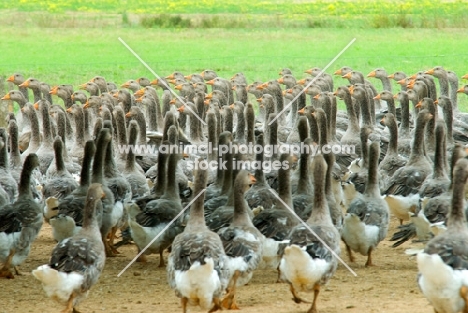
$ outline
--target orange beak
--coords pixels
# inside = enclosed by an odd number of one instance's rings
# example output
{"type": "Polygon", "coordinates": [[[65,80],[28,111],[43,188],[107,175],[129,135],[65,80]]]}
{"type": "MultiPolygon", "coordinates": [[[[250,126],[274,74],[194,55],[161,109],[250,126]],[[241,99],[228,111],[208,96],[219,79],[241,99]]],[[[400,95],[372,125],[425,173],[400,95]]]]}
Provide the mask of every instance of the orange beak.
{"type": "Polygon", "coordinates": [[[214,79],[210,80],[205,83],[209,85],[214,85],[214,79]]]}
{"type": "Polygon", "coordinates": [[[460,87],[457,91],[457,93],[464,93],[464,87],[460,87]]]}
{"type": "Polygon", "coordinates": [[[408,78],[412,79],[415,79],[417,75],[415,74],[412,75],[408,78]]]}
{"type": "Polygon", "coordinates": [[[314,96],[313,99],[314,99],[318,100],[320,98],[320,94],[318,94],[314,96]]]}
{"type": "Polygon", "coordinates": [[[176,98],[175,98],[171,99],[171,101],[169,103],[174,105],[176,102],[176,98]]]}
{"type": "Polygon", "coordinates": [[[419,101],[415,107],[417,108],[421,108],[422,104],[422,100],[420,101],[419,101]]]}
{"type": "Polygon", "coordinates": [[[335,71],[334,74],[335,75],[340,75],[341,77],[342,73],[342,71],[343,70],[339,69],[335,71]]]}
{"type": "Polygon", "coordinates": [[[142,89],[137,90],[134,95],[138,97],[140,97],[144,95],[145,88],[144,90],[144,88],[140,88],[142,89]]]}
{"type": "Polygon", "coordinates": [[[391,74],[386,77],[389,77],[387,78],[394,79],[394,74],[391,74]]]}
{"type": "Polygon", "coordinates": [[[233,86],[232,86],[231,90],[236,90],[236,85],[235,85],[233,86]]]}
{"type": "Polygon", "coordinates": [[[338,92],[338,90],[337,90],[333,92],[333,96],[334,94],[336,96],[338,92]]]}
{"type": "Polygon", "coordinates": [[[174,73],[170,74],[171,75],[164,77],[167,79],[172,79],[170,80],[174,79],[174,73]]]}
{"type": "Polygon", "coordinates": [[[230,108],[233,109],[234,109],[234,104],[229,105],[230,108]]]}
{"type": "Polygon", "coordinates": [[[354,90],[354,85],[352,85],[348,88],[351,93],[351,95],[354,90]]]}
{"type": "Polygon", "coordinates": [[[298,81],[297,84],[302,85],[306,84],[305,83],[305,79],[302,79],[298,81]]]}
{"type": "Polygon", "coordinates": [[[213,93],[210,93],[206,95],[205,98],[206,99],[212,99],[213,93]]]}
{"type": "Polygon", "coordinates": [[[392,98],[397,99],[398,95],[399,94],[396,94],[392,96],[394,97],[392,98]]]}
{"type": "Polygon", "coordinates": [[[34,103],[33,107],[37,110],[39,110],[39,102],[35,102],[37,103],[34,103]]]}
{"type": "Polygon", "coordinates": [[[249,174],[250,182],[252,184],[256,183],[256,178],[253,176],[255,175],[249,174]]]}
{"type": "Polygon", "coordinates": [[[281,78],[277,79],[277,82],[281,84],[283,84],[284,80],[282,76],[281,78]]]}
{"type": "Polygon", "coordinates": [[[204,77],[204,72],[203,70],[200,74],[202,77],[203,79],[204,77]]]}
{"type": "Polygon", "coordinates": [[[303,109],[298,110],[298,113],[303,114],[305,113],[305,108],[301,108],[303,109]]]}
{"type": "Polygon", "coordinates": [[[380,121],[381,125],[382,123],[383,125],[385,118],[382,118],[380,121]]]}
{"type": "Polygon", "coordinates": [[[181,90],[182,89],[182,85],[178,84],[180,85],[176,85],[174,88],[177,90],[181,90]]]}
{"type": "Polygon", "coordinates": [[[304,72],[311,75],[312,73],[312,69],[309,69],[304,72]]]}
{"type": "Polygon", "coordinates": [[[434,102],[435,105],[438,105],[438,100],[437,98],[434,102]]]}
{"type": "Polygon", "coordinates": [[[381,99],[381,95],[379,94],[372,99],[376,100],[380,100],[381,99]]]}
{"type": "Polygon", "coordinates": [[[177,109],[178,112],[183,113],[185,109],[185,106],[183,105],[177,109]]]}
{"type": "Polygon", "coordinates": [[[351,72],[348,73],[342,76],[342,78],[350,79],[352,74],[351,73],[351,72]]]}
{"type": "Polygon", "coordinates": [[[132,113],[131,112],[127,112],[125,115],[126,118],[128,118],[132,117],[132,113]]]}
{"type": "Polygon", "coordinates": [[[371,71],[367,76],[368,77],[375,77],[376,75],[375,71],[371,71]]]}
{"type": "Polygon", "coordinates": [[[13,82],[14,80],[14,75],[12,75],[6,80],[9,82],[13,82]]]}
{"type": "Polygon", "coordinates": [[[23,82],[23,83],[18,86],[20,87],[28,87],[30,82],[29,79],[23,82]]]}
{"type": "Polygon", "coordinates": [[[256,89],[259,90],[263,90],[264,88],[263,84],[261,84],[257,86],[256,89]]]}
{"type": "Polygon", "coordinates": [[[211,100],[208,99],[204,100],[204,104],[207,105],[211,104],[210,103],[210,101],[211,100]]]}
{"type": "Polygon", "coordinates": [[[56,95],[58,90],[58,86],[54,86],[49,92],[49,94],[56,95]]]}
{"type": "Polygon", "coordinates": [[[10,94],[8,93],[2,97],[1,100],[10,100],[11,98],[10,94]]]}
{"type": "Polygon", "coordinates": [[[191,80],[192,76],[193,75],[188,75],[183,77],[186,78],[184,79],[191,80]]]}
{"type": "Polygon", "coordinates": [[[176,82],[174,79],[170,79],[172,80],[168,80],[169,83],[174,85],[176,82]]]}
{"type": "Polygon", "coordinates": [[[85,83],[80,85],[79,84],[79,89],[84,90],[86,90],[87,84],[85,83]]]}
{"type": "Polygon", "coordinates": [[[412,89],[413,89],[414,85],[414,81],[410,82],[408,85],[407,83],[407,88],[412,89]]]}
{"type": "Polygon", "coordinates": [[[87,109],[89,106],[89,101],[86,101],[86,102],[83,106],[84,109],[87,109]]]}
{"type": "Polygon", "coordinates": [[[70,107],[66,110],[68,113],[72,113],[73,110],[72,107],[70,107]]]}
{"type": "Polygon", "coordinates": [[[433,75],[434,73],[434,69],[430,69],[430,70],[423,72],[426,74],[433,75]]]}
{"type": "Polygon", "coordinates": [[[121,88],[127,88],[131,85],[130,84],[129,82],[125,82],[125,83],[121,85],[121,88]]]}
{"type": "Polygon", "coordinates": [[[290,88],[291,89],[287,89],[286,92],[292,94],[292,89],[290,88]]]}
{"type": "Polygon", "coordinates": [[[262,97],[258,98],[255,100],[260,103],[260,101],[261,103],[263,98],[262,97]]]}
{"type": "Polygon", "coordinates": [[[155,79],[151,81],[150,84],[151,85],[158,85],[159,82],[158,79],[155,79]]]}
{"type": "Polygon", "coordinates": [[[142,102],[143,98],[144,97],[140,97],[134,100],[137,102],[142,102]]]}
{"type": "Polygon", "coordinates": [[[461,77],[463,79],[468,79],[468,74],[466,74],[461,77]]]}
{"type": "Polygon", "coordinates": [[[404,85],[406,84],[406,79],[402,79],[396,82],[398,83],[398,84],[403,86],[404,85]]]}
{"type": "Polygon", "coordinates": [[[433,114],[429,113],[430,120],[431,119],[434,117],[433,114]]]}
{"type": "Polygon", "coordinates": [[[117,92],[116,91],[113,95],[114,98],[118,98],[119,93],[117,92]]]}

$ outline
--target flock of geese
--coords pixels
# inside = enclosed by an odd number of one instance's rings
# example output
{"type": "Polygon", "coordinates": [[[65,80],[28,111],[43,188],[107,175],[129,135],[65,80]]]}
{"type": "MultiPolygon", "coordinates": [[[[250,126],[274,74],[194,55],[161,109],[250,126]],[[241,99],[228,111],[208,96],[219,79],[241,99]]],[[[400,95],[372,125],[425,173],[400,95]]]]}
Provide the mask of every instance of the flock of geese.
{"type": "Polygon", "coordinates": [[[12,278],[26,258],[44,222],[51,224],[53,238],[57,241],[48,263],[32,271],[33,276],[41,282],[47,295],[67,306],[62,312],[77,312],[76,307],[99,278],[107,257],[116,256],[123,244],[136,244],[140,262],[146,262],[146,254],[159,254],[159,267],[166,267],[169,285],[181,299],[183,313],[192,304],[213,312],[223,308],[238,309],[235,290],[249,282],[258,267],[278,269],[278,281],[289,283],[294,302],[306,302],[299,293],[314,293],[308,313],[316,313],[320,288],[332,278],[337,268],[341,240],[345,245],[350,261],[354,261],[353,252],[367,256],[366,266],[375,265],[372,257],[378,245],[387,235],[391,214],[399,219],[401,225],[393,237],[396,246],[413,238],[425,244],[424,250],[410,249],[417,257],[419,287],[438,313],[468,312],[468,233],[465,204],[468,169],[465,146],[468,141],[468,114],[458,111],[457,93],[468,93],[468,84],[460,88],[456,73],[437,67],[408,76],[401,71],[390,74],[380,67],[366,75],[345,66],[333,73],[343,78],[343,85],[335,88],[333,77],[317,68],[307,69],[308,77],[299,80],[286,68],[281,70],[279,79],[249,84],[241,72],[226,80],[211,70],[185,76],[179,72],[152,81],[144,77],[117,85],[98,75],[75,90],[69,85],[54,86],[16,73],[7,80],[17,86],[0,99],[17,102],[20,110],[7,116],[8,128],[0,128],[0,211],[0,277],[12,278]],[[222,153],[217,149],[195,155],[185,155],[182,151],[146,153],[124,147],[173,145],[177,146],[268,145],[293,146],[301,143],[306,147],[346,146],[355,148],[352,153],[312,153],[310,148],[297,153],[244,153],[234,150],[222,153]],[[235,160],[264,163],[278,161],[286,165],[274,170],[237,168],[235,160]],[[225,167],[191,169],[188,163],[203,160],[222,161],[225,167]],[[338,100],[344,102],[346,112],[337,110],[338,100]],[[258,107],[249,102],[249,93],[255,97],[258,107]],[[170,251],[166,264],[163,253],[166,249],[170,251]],[[392,79],[401,87],[396,92],[392,79]]]}

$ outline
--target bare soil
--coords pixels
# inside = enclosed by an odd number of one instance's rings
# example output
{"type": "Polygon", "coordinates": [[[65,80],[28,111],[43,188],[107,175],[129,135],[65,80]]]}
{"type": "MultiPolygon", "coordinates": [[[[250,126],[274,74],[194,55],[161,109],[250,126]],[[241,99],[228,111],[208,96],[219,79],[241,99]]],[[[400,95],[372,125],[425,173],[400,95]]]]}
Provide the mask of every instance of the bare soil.
{"type": "MultiPolygon", "coordinates": [[[[428,302],[421,293],[416,283],[417,269],[415,257],[405,255],[404,250],[415,245],[408,242],[398,248],[391,248],[392,242],[382,241],[372,257],[376,267],[364,268],[366,258],[356,254],[356,262],[349,265],[359,275],[355,278],[342,264],[327,286],[321,288],[317,306],[319,313],[331,313],[344,312],[355,313],[370,312],[413,313],[434,312],[428,302]]],[[[87,299],[77,307],[82,312],[181,312],[180,302],[168,285],[165,268],[159,268],[159,256],[150,255],[146,264],[134,263],[120,278],[116,275],[136,256],[136,247],[131,245],[120,247],[121,254],[117,257],[107,259],[105,268],[97,285],[92,288],[87,299]]],[[[32,270],[41,265],[47,263],[52,249],[56,245],[51,235],[51,227],[45,223],[37,240],[33,245],[30,256],[20,268],[22,275],[10,280],[0,279],[0,313],[47,312],[59,312],[64,309],[61,305],[46,297],[41,285],[31,274],[32,270]]],[[[275,283],[278,273],[274,270],[257,270],[248,285],[238,289],[238,304],[242,312],[247,313],[273,312],[278,313],[294,313],[307,312],[310,305],[293,303],[288,284],[275,283]]],[[[388,238],[393,233],[397,224],[396,218],[392,220],[388,238]]],[[[188,312],[203,312],[197,307],[190,307],[188,312]]],[[[343,245],[342,250],[343,260],[348,261],[343,245]]],[[[303,294],[303,298],[312,300],[312,294],[303,294]]]]}

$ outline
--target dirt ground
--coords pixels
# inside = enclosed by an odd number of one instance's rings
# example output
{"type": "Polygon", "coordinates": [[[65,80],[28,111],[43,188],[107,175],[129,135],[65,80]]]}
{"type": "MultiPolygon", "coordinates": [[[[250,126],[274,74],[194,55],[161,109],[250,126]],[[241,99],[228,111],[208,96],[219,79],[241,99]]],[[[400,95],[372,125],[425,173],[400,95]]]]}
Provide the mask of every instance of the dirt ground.
{"type": "MultiPolygon", "coordinates": [[[[353,313],[372,312],[411,313],[434,312],[421,293],[416,282],[417,269],[415,257],[405,255],[403,250],[416,245],[407,243],[396,249],[391,247],[391,242],[383,241],[375,252],[374,262],[377,266],[370,268],[364,268],[365,256],[356,255],[356,262],[349,264],[358,276],[354,277],[344,266],[340,265],[336,273],[327,286],[322,288],[317,305],[319,313],[330,313],[345,312],[353,313]]],[[[105,268],[97,285],[92,288],[87,299],[77,307],[82,313],[109,312],[181,312],[180,302],[168,285],[165,268],[158,268],[159,256],[149,255],[147,264],[134,263],[120,278],[116,276],[131,260],[136,254],[136,247],[127,245],[119,249],[121,256],[107,259],[105,268]]],[[[12,280],[0,279],[0,313],[47,312],[60,312],[64,307],[46,297],[41,285],[31,274],[31,270],[47,262],[51,251],[55,244],[51,235],[51,227],[45,223],[38,239],[33,245],[30,256],[20,268],[23,274],[12,280]]],[[[292,300],[288,285],[275,283],[277,276],[276,270],[258,270],[249,284],[238,289],[238,302],[241,312],[250,313],[270,312],[281,313],[294,313],[307,312],[309,304],[296,304],[292,300]]],[[[388,237],[393,234],[397,221],[393,218],[388,237]]],[[[188,312],[203,312],[197,307],[191,307],[188,312]]],[[[342,246],[342,256],[345,261],[349,260],[342,246]]],[[[312,299],[312,294],[304,294],[303,298],[312,299]]]]}

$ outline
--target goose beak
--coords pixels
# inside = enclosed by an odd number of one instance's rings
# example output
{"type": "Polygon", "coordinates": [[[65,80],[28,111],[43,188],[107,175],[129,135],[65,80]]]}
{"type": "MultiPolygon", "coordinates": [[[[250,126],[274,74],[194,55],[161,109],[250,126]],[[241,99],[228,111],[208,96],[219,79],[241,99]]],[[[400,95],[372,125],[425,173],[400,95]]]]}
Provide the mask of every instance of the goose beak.
{"type": "Polygon", "coordinates": [[[429,113],[430,120],[431,119],[434,117],[433,114],[429,113]]]}
{"type": "Polygon", "coordinates": [[[126,118],[128,118],[132,117],[132,113],[131,112],[127,112],[125,115],[126,118]]]}
{"type": "Polygon", "coordinates": [[[380,124],[384,126],[385,117],[384,119],[383,117],[380,121],[380,124]]]}
{"type": "Polygon", "coordinates": [[[205,105],[209,105],[210,103],[210,99],[206,99],[204,102],[205,105]]]}
{"type": "Polygon", "coordinates": [[[106,195],[103,191],[101,197],[101,198],[105,198],[106,196],[106,195]]]}
{"type": "Polygon", "coordinates": [[[394,97],[392,98],[397,99],[398,98],[398,94],[396,94],[392,96],[394,97]]]}
{"type": "Polygon", "coordinates": [[[303,114],[305,113],[305,107],[301,108],[303,109],[298,110],[298,113],[303,114]]]}
{"type": "Polygon", "coordinates": [[[287,90],[283,90],[282,93],[283,97],[284,96],[287,94],[287,90]]]}
{"type": "Polygon", "coordinates": [[[381,95],[379,94],[376,96],[372,98],[375,100],[380,100],[381,99],[381,95]]]}
{"type": "Polygon", "coordinates": [[[249,173],[250,184],[255,184],[256,183],[256,179],[254,175],[250,174],[249,173]]]}
{"type": "Polygon", "coordinates": [[[171,99],[169,103],[173,105],[176,103],[176,98],[172,98],[174,99],[171,99]]]}
{"type": "Polygon", "coordinates": [[[14,75],[12,75],[6,80],[9,82],[13,82],[14,80],[14,75]]]}
{"type": "Polygon", "coordinates": [[[20,87],[29,87],[30,81],[29,79],[25,81],[18,86],[20,87]]]}
{"type": "Polygon", "coordinates": [[[387,76],[389,79],[394,79],[394,74],[391,74],[387,76]]]}
{"type": "Polygon", "coordinates": [[[69,107],[66,111],[66,112],[71,113],[72,113],[73,110],[72,107],[69,107]]]}
{"type": "Polygon", "coordinates": [[[151,85],[158,85],[159,81],[158,79],[155,79],[151,81],[150,84],[151,85]]]}
{"type": "Polygon", "coordinates": [[[184,152],[182,155],[182,156],[184,159],[189,158],[189,154],[188,154],[184,152]]]}
{"type": "Polygon", "coordinates": [[[127,82],[123,84],[122,83],[121,88],[127,88],[131,85],[129,84],[131,83],[127,82]]]}
{"type": "Polygon", "coordinates": [[[33,104],[35,105],[33,105],[36,110],[39,110],[39,101],[37,102],[33,104]]]}
{"type": "Polygon", "coordinates": [[[230,108],[233,109],[234,109],[234,104],[229,105],[230,108]]]}
{"type": "Polygon", "coordinates": [[[337,90],[333,92],[333,95],[337,96],[338,92],[338,90],[337,90]]]}
{"type": "Polygon", "coordinates": [[[183,105],[177,109],[178,112],[183,113],[185,108],[185,106],[183,105]]]}
{"type": "Polygon", "coordinates": [[[134,95],[139,97],[143,96],[145,90],[146,89],[142,88],[138,90],[137,90],[134,95]]]}
{"type": "Polygon", "coordinates": [[[416,104],[415,108],[419,108],[417,109],[421,108],[422,104],[422,100],[420,101],[416,104]]]}
{"type": "Polygon", "coordinates": [[[204,78],[205,72],[206,71],[203,71],[199,74],[203,77],[201,78],[204,78]]]}
{"type": "Polygon", "coordinates": [[[312,69],[309,69],[304,72],[305,73],[310,74],[311,76],[312,72],[312,69]]]}
{"type": "Polygon", "coordinates": [[[466,74],[461,77],[463,79],[468,79],[468,74],[466,74]]]}
{"type": "Polygon", "coordinates": [[[11,98],[10,93],[7,93],[6,95],[1,98],[1,100],[11,100],[11,98]]]}
{"type": "Polygon", "coordinates": [[[235,85],[233,86],[232,86],[231,90],[236,90],[236,85],[235,85]]]}
{"type": "Polygon", "coordinates": [[[181,90],[182,89],[182,85],[180,83],[178,86],[177,84],[174,88],[177,90],[181,90]]]}
{"type": "Polygon", "coordinates": [[[417,75],[418,74],[414,74],[410,76],[409,79],[415,79],[417,75]]]}
{"type": "Polygon", "coordinates": [[[437,98],[433,103],[436,105],[438,105],[439,102],[437,98]]]}
{"type": "Polygon", "coordinates": [[[116,92],[112,95],[114,98],[118,98],[118,92],[116,92]]]}
{"type": "Polygon", "coordinates": [[[277,82],[281,84],[283,84],[284,80],[282,76],[281,78],[277,79],[277,82]]]}
{"type": "Polygon", "coordinates": [[[79,89],[82,90],[86,90],[87,84],[85,83],[80,85],[79,84],[79,89]]]}
{"type": "Polygon", "coordinates": [[[306,84],[305,83],[305,79],[302,79],[298,81],[297,84],[302,85],[306,84]]]}
{"type": "Polygon", "coordinates": [[[85,109],[89,108],[89,101],[87,100],[85,104],[83,106],[84,110],[85,109]]]}
{"type": "Polygon", "coordinates": [[[210,93],[206,95],[205,98],[206,99],[212,99],[213,93],[210,93]]]}
{"type": "Polygon", "coordinates": [[[263,98],[262,97],[258,98],[255,100],[260,103],[260,101],[261,103],[263,98]]]}
{"type": "Polygon", "coordinates": [[[460,87],[457,91],[457,93],[463,93],[464,91],[464,87],[460,87]]]}
{"type": "Polygon", "coordinates": [[[176,83],[175,79],[172,79],[168,80],[169,83],[174,85],[176,83]]]}
{"type": "Polygon", "coordinates": [[[320,94],[318,94],[314,96],[313,99],[314,99],[318,100],[320,98],[320,94]]]}
{"type": "Polygon", "coordinates": [[[343,70],[339,69],[335,71],[334,74],[335,75],[340,75],[341,77],[342,73],[342,71],[343,70]]]}
{"type": "Polygon", "coordinates": [[[58,90],[58,86],[54,86],[49,92],[49,94],[56,95],[58,90]]]}
{"type": "Polygon", "coordinates": [[[371,71],[367,76],[368,77],[375,77],[376,76],[376,72],[375,71],[371,71]]]}
{"type": "Polygon", "coordinates": [[[351,72],[348,73],[342,76],[342,78],[350,79],[352,74],[351,72]]]}
{"type": "Polygon", "coordinates": [[[435,71],[433,70],[435,69],[430,69],[430,70],[423,72],[426,74],[433,75],[435,71]]]}
{"type": "Polygon", "coordinates": [[[183,77],[185,78],[185,79],[190,81],[192,79],[192,75],[191,74],[183,77]]]}
{"type": "Polygon", "coordinates": [[[165,77],[166,79],[170,79],[170,80],[174,79],[174,73],[170,74],[170,75],[165,77]]]}
{"type": "Polygon", "coordinates": [[[205,83],[209,85],[214,85],[214,79],[210,80],[205,83]]]}
{"type": "Polygon", "coordinates": [[[402,79],[398,81],[397,80],[397,84],[402,85],[402,86],[406,84],[406,79],[402,79]]]}
{"type": "Polygon", "coordinates": [[[72,101],[74,101],[75,96],[74,95],[73,93],[71,96],[72,101]]]}
{"type": "Polygon", "coordinates": [[[134,100],[137,102],[142,102],[143,98],[144,97],[140,97],[134,100]]]}

